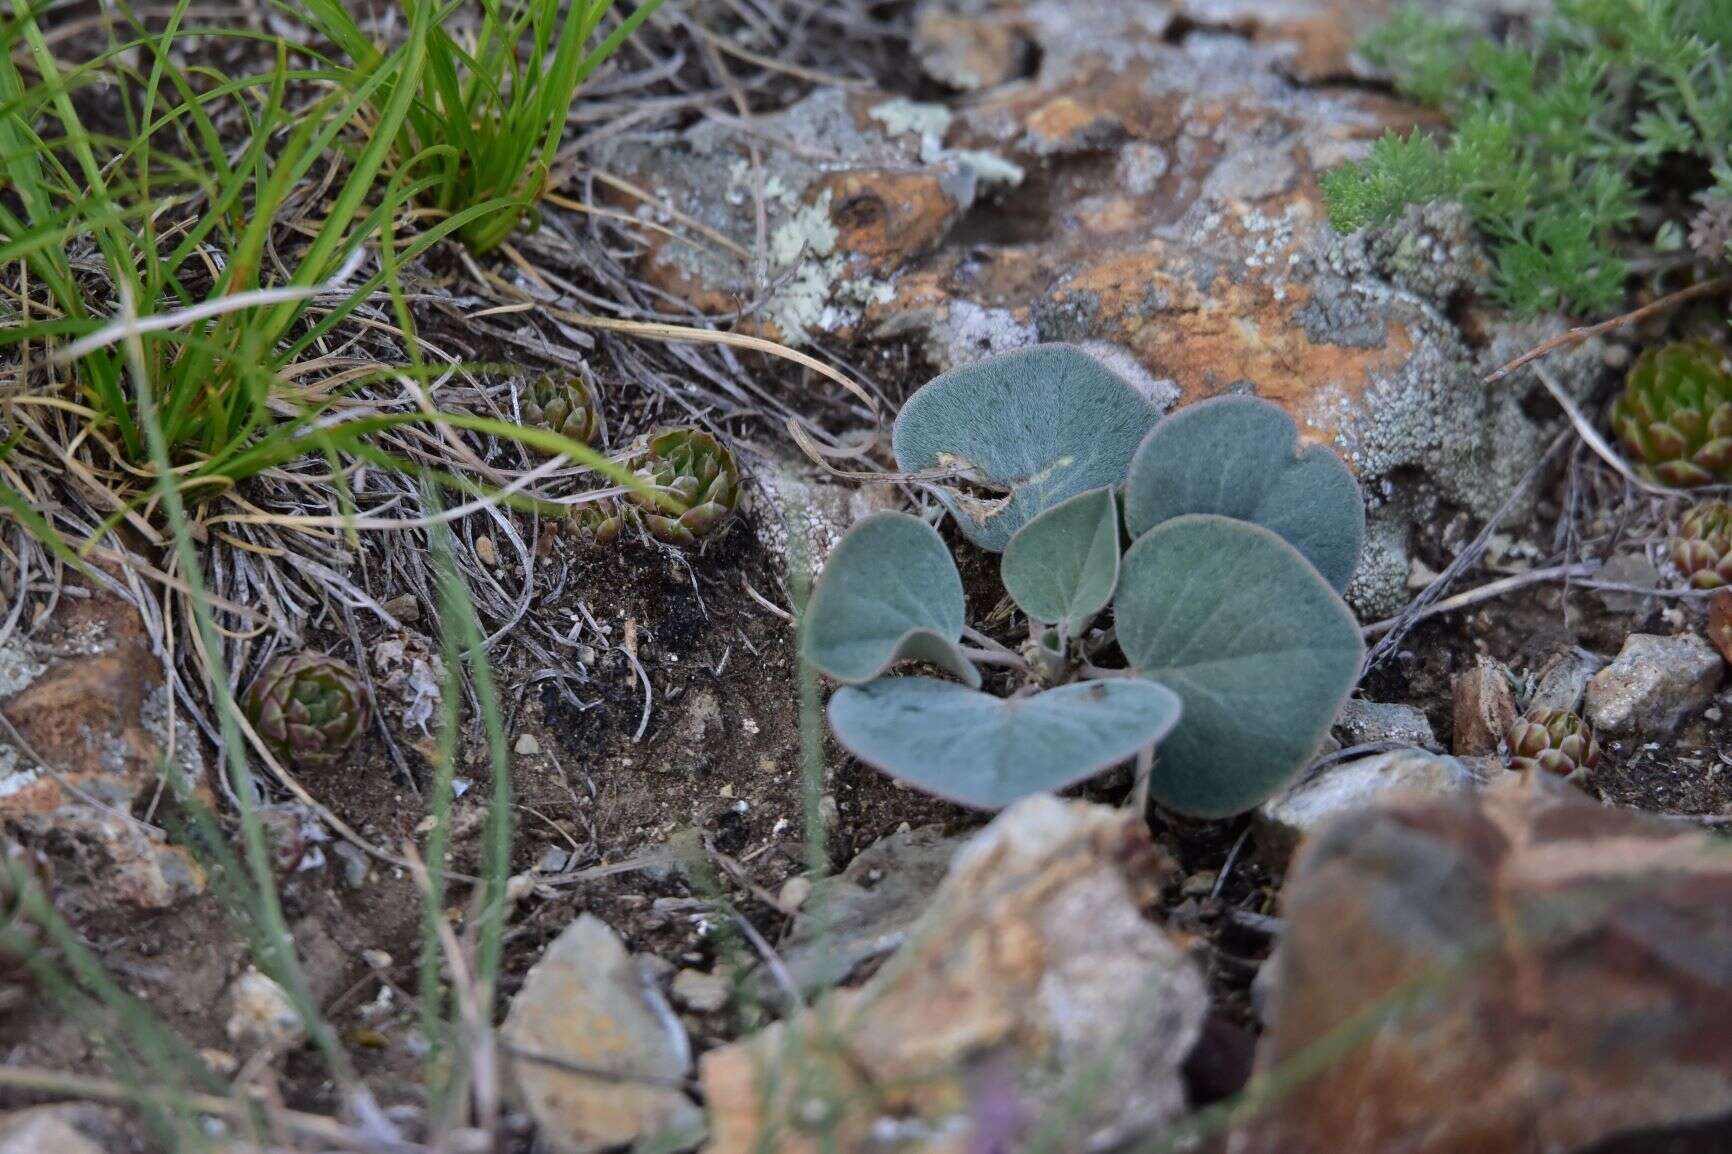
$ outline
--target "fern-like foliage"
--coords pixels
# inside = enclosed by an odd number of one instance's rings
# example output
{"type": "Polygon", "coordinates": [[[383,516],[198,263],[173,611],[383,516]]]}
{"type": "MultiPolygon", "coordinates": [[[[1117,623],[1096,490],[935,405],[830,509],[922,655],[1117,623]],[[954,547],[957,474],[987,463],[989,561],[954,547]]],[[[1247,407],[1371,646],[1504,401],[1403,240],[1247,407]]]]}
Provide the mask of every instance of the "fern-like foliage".
{"type": "Polygon", "coordinates": [[[1676,248],[1684,226],[1677,201],[1680,184],[1709,208],[1732,197],[1732,3],[1727,0],[1559,0],[1553,16],[1538,23],[1524,36],[1500,42],[1476,33],[1461,21],[1409,5],[1361,45],[1368,60],[1389,71],[1403,94],[1448,112],[1453,126],[1435,139],[1422,133],[1381,139],[1363,161],[1328,173],[1323,183],[1333,225],[1343,232],[1389,220],[1409,205],[1447,197],[1465,203],[1494,249],[1490,293],[1521,316],[1557,308],[1586,315],[1616,308],[1624,298],[1630,247],[1676,248]]]}

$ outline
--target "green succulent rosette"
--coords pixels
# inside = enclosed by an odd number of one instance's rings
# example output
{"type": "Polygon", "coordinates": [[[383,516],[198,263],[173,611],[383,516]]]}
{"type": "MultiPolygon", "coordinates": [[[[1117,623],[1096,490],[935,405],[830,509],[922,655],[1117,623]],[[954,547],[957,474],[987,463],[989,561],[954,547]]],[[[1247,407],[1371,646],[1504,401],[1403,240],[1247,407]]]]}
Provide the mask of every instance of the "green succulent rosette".
{"type": "Polygon", "coordinates": [[[1612,424],[1626,453],[1644,476],[1671,486],[1685,488],[1732,481],[1732,379],[1721,369],[1721,350],[1706,341],[1674,344],[1643,352],[1629,372],[1624,391],[1612,407],[1612,424]]]}
{"type": "Polygon", "coordinates": [[[660,430],[652,436],[636,474],[655,490],[659,499],[634,493],[640,521],[660,541],[687,547],[718,530],[736,510],[739,494],[738,470],[731,452],[707,432],[690,426],[660,430]]]}
{"type": "Polygon", "coordinates": [[[322,767],[335,763],[369,724],[371,709],[370,697],[352,666],[323,654],[306,652],[274,658],[248,687],[243,704],[249,720],[276,757],[298,767],[322,767]]]}
{"type": "Polygon", "coordinates": [[[571,375],[556,376],[545,374],[532,383],[522,399],[522,413],[525,424],[540,426],[581,444],[592,444],[600,431],[600,419],[593,393],[581,378],[571,375]]]}

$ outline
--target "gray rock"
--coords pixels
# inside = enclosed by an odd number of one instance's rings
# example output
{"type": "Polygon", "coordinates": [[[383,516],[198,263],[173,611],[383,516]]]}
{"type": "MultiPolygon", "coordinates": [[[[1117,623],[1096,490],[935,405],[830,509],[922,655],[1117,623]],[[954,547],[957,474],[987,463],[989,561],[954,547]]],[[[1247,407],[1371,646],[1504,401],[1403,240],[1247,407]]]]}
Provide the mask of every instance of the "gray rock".
{"type": "Polygon", "coordinates": [[[1286,862],[1301,840],[1341,815],[1382,803],[1398,795],[1444,796],[1471,792],[1481,784],[1481,776],[1460,759],[1410,747],[1332,765],[1261,805],[1255,812],[1254,822],[1259,850],[1273,863],[1286,862]]]}
{"type": "Polygon", "coordinates": [[[562,1154],[587,1154],[629,1145],[645,1137],[699,1134],[702,1116],[695,1104],[675,1085],[692,1071],[692,1057],[685,1031],[657,989],[648,983],[617,935],[600,919],[584,913],[557,938],[529,972],[502,1026],[502,1038],[515,1051],[511,1067],[519,1093],[540,1128],[541,1142],[562,1154]],[[633,1075],[642,1080],[593,1077],[524,1058],[522,1052],[547,1055],[586,1067],[633,1075]]]}
{"type": "Polygon", "coordinates": [[[856,856],[838,876],[820,883],[797,917],[780,951],[788,970],[801,990],[812,991],[840,983],[860,964],[898,948],[935,893],[962,839],[943,836],[937,827],[924,827],[883,837],[856,856]]]}
{"type": "Polygon", "coordinates": [[[1591,678],[1586,691],[1586,720],[1604,735],[1658,735],[1671,732],[1683,715],[1708,703],[1721,683],[1725,664],[1720,654],[1703,638],[1688,633],[1670,637],[1632,633],[1613,662],[1591,678]]]}
{"type": "Polygon", "coordinates": [[[1392,741],[1433,750],[1440,748],[1427,717],[1422,710],[1407,704],[1370,702],[1354,699],[1345,703],[1334,723],[1344,747],[1379,742],[1392,741]]]}
{"type": "Polygon", "coordinates": [[[1589,681],[1606,664],[1602,658],[1579,647],[1575,647],[1552,657],[1541,667],[1535,689],[1530,702],[1530,706],[1560,709],[1578,712],[1589,681]]]}
{"type": "MultiPolygon", "coordinates": [[[[1644,555],[1618,555],[1605,562],[1594,576],[1598,581],[1647,589],[1658,589],[1664,577],[1658,567],[1644,555]]],[[[1633,613],[1642,610],[1652,599],[1639,593],[1603,590],[1595,593],[1606,608],[1615,612],[1633,613]]]]}

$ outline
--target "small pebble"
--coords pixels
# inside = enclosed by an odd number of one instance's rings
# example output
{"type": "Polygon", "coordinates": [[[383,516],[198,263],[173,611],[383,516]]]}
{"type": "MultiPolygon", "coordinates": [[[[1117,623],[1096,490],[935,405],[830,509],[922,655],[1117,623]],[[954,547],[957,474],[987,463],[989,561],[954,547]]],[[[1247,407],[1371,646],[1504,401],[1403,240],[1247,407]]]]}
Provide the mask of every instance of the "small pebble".
{"type": "Polygon", "coordinates": [[[813,888],[810,879],[802,875],[797,875],[787,879],[783,884],[778,894],[777,903],[784,913],[793,913],[802,907],[810,896],[813,888]]]}
{"type": "Polygon", "coordinates": [[[1204,870],[1196,873],[1186,878],[1181,887],[1181,895],[1185,897],[1205,897],[1212,891],[1218,876],[1216,871],[1204,870]]]}
{"type": "Polygon", "coordinates": [[[384,602],[382,607],[400,622],[409,623],[419,620],[420,616],[420,607],[418,599],[412,594],[404,594],[384,602]]]}
{"type": "Polygon", "coordinates": [[[514,749],[517,754],[524,755],[534,755],[540,752],[539,742],[533,734],[525,732],[517,738],[514,749]]]}
{"type": "Polygon", "coordinates": [[[474,544],[475,555],[485,564],[491,567],[497,563],[497,554],[493,543],[490,537],[484,535],[477,538],[474,544]]]}
{"type": "Polygon", "coordinates": [[[722,1009],[729,1001],[729,982],[724,977],[692,969],[683,969],[674,976],[670,991],[675,1001],[696,1012],[709,1013],[722,1009]]]}
{"type": "Polygon", "coordinates": [[[392,955],[381,949],[366,949],[361,952],[361,957],[370,968],[381,971],[389,969],[394,963],[392,955]]]}

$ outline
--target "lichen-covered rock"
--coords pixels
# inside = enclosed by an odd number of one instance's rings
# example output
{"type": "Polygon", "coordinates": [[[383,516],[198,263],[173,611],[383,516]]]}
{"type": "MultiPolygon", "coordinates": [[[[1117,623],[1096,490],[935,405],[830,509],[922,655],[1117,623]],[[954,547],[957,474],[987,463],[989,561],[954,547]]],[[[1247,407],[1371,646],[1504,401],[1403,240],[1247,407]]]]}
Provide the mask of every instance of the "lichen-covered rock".
{"type": "Polygon", "coordinates": [[[1439,748],[1429,720],[1423,710],[1411,705],[1396,703],[1382,703],[1353,699],[1344,704],[1337,717],[1334,727],[1344,747],[1379,742],[1397,742],[1433,750],[1439,748]]]}
{"type": "MultiPolygon", "coordinates": [[[[819,336],[914,343],[937,371],[1039,341],[1100,342],[1122,350],[1174,406],[1229,391],[1250,391],[1286,406],[1308,440],[1333,445],[1361,477],[1368,501],[1367,549],[1348,596],[1364,614],[1383,616],[1405,603],[1412,526],[1458,508],[1484,518],[1502,506],[1549,435],[1522,403],[1537,383],[1522,374],[1486,387],[1483,374],[1561,328],[1561,321],[1516,326],[1463,308],[1486,258],[1459,207],[1419,205],[1388,225],[1347,239],[1330,229],[1317,180],[1329,167],[1360,156],[1384,131],[1409,129],[1428,114],[1370,91],[1299,84],[1292,77],[1353,72],[1352,41],[1384,0],[1190,0],[1173,4],[1064,0],[927,0],[917,12],[915,50],[942,83],[975,92],[955,107],[820,90],[793,107],[755,120],[769,220],[768,282],[777,286],[751,320],[793,341],[819,336]],[[1472,341],[1452,318],[1473,315],[1472,341]]],[[[671,141],[621,145],[603,166],[627,173],[749,250],[755,246],[754,182],[742,133],[712,120],[671,141]]],[[[757,292],[749,262],[711,246],[657,240],[646,276],[712,311],[733,311],[757,292]]],[[[1592,340],[1557,354],[1550,364],[1568,389],[1591,390],[1605,370],[1592,340]]]]}
{"type": "MultiPolygon", "coordinates": [[[[757,300],[751,325],[795,345],[817,335],[851,329],[867,306],[892,297],[886,275],[938,244],[983,189],[1020,182],[1022,170],[985,151],[951,151],[943,144],[953,116],[946,108],[889,96],[821,89],[780,112],[756,117],[752,137],[717,121],[705,121],[677,136],[611,142],[598,149],[597,164],[647,187],[661,204],[735,242],[730,248],[702,236],[675,238],[652,234],[644,274],[654,284],[712,312],[734,312],[746,301],[757,300]],[[757,205],[761,194],[766,224],[764,251],[757,252],[757,205]],[[759,149],[763,169],[753,170],[748,141],[775,141],[759,149]]],[[[653,218],[657,208],[635,203],[628,207],[653,218]]]]}
{"type": "Polygon", "coordinates": [[[1720,653],[1697,635],[1688,633],[1670,637],[1642,634],[1630,634],[1616,658],[1589,681],[1585,696],[1586,719],[1600,732],[1610,735],[1662,735],[1671,731],[1685,714],[1707,704],[1723,680],[1726,665],[1720,653]]]}
{"type": "Polygon", "coordinates": [[[1510,776],[1484,793],[1397,802],[1336,822],[1308,841],[1290,869],[1281,904],[1286,928],[1271,962],[1267,1023],[1256,1063],[1263,1073],[1309,1069],[1242,1121],[1230,1154],[1477,1154],[1494,1151],[1604,1152],[1725,1149],[1732,1138],[1732,884],[1732,857],[1708,835],[1680,824],[1600,805],[1546,775],[1510,776]]]}
{"type": "Polygon", "coordinates": [[[888,1150],[917,1154],[1014,1149],[1022,1123],[1063,1127],[1047,1136],[1053,1150],[1121,1149],[1174,1119],[1186,1104],[1179,1068],[1201,1032],[1208,1001],[1203,979],[1180,946],[1143,915],[1168,872],[1141,819],[1125,811],[1040,795],[1010,807],[958,851],[938,892],[901,947],[861,988],[833,992],[805,1014],[705,1054],[700,1069],[710,1113],[710,1154],[864,1154],[888,1150]]]}

